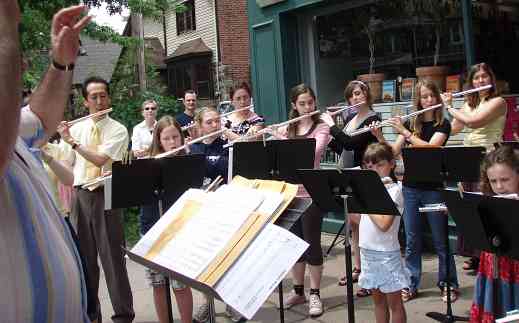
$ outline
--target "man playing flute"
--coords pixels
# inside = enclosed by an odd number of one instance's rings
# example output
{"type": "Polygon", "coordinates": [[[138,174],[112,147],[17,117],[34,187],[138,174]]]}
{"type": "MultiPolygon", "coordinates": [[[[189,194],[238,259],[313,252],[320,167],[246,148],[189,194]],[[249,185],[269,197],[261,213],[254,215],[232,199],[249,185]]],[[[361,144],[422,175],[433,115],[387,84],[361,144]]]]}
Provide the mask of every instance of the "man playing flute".
{"type": "MultiPolygon", "coordinates": [[[[121,209],[104,210],[104,187],[100,185],[93,185],[86,188],[81,188],[84,184],[111,170],[112,161],[122,160],[130,139],[126,127],[105,114],[81,121],[69,128],[66,123],[61,123],[60,134],[71,150],[70,162],[73,166],[74,180],[74,195],[71,208],[71,221],[75,225],[79,241],[79,248],[84,257],[89,289],[95,294],[96,304],[91,319],[101,321],[101,312],[97,296],[99,284],[99,268],[97,262],[98,254],[101,260],[110,297],[114,312],[112,318],[113,322],[130,323],[134,317],[132,296],[126,266],[123,249],[121,248],[125,243],[121,209]]],[[[98,77],[91,77],[84,81],[82,91],[85,106],[88,110],[90,115],[109,108],[111,103],[108,81],[98,77]]]]}

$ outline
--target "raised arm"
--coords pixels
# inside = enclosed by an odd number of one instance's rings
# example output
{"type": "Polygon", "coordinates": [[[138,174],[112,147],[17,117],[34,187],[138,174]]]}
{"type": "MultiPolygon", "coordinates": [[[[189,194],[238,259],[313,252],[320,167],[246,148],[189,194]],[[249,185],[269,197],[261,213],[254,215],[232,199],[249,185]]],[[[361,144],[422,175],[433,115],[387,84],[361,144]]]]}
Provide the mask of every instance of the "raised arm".
{"type": "Polygon", "coordinates": [[[81,5],[63,9],[54,15],[52,23],[51,36],[51,57],[52,63],[38,87],[31,97],[30,105],[31,109],[40,119],[47,134],[54,133],[59,123],[63,117],[63,113],[67,103],[70,94],[72,78],[72,69],[76,59],[79,48],[79,32],[90,22],[91,16],[80,17],[86,7],[81,5]]]}
{"type": "Polygon", "coordinates": [[[18,6],[17,0],[1,0],[0,5],[0,108],[0,177],[2,177],[9,161],[12,155],[18,132],[18,128],[20,115],[21,87],[21,68],[20,70],[21,57],[18,39],[18,24],[20,20],[20,12],[18,6]]]}

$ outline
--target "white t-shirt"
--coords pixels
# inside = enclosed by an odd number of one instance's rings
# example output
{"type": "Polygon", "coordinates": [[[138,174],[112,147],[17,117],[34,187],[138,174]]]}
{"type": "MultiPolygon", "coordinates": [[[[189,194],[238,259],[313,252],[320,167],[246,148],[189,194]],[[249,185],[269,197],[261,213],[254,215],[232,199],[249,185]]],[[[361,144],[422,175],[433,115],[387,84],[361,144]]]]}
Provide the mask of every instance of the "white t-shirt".
{"type": "MultiPolygon", "coordinates": [[[[400,249],[398,238],[398,234],[401,218],[401,216],[396,216],[390,228],[385,232],[381,231],[367,214],[362,214],[361,217],[359,229],[359,246],[362,248],[377,251],[396,251],[400,249]]],[[[403,211],[403,200],[402,187],[400,182],[396,183],[387,184],[386,188],[389,194],[396,205],[398,210],[402,215],[403,211]]]]}
{"type": "MultiPolygon", "coordinates": [[[[131,140],[132,144],[132,150],[146,150],[150,148],[153,138],[153,131],[154,127],[150,128],[146,125],[145,121],[142,121],[133,128],[132,136],[131,140]]],[[[154,125],[155,127],[156,120],[154,125]]]]}

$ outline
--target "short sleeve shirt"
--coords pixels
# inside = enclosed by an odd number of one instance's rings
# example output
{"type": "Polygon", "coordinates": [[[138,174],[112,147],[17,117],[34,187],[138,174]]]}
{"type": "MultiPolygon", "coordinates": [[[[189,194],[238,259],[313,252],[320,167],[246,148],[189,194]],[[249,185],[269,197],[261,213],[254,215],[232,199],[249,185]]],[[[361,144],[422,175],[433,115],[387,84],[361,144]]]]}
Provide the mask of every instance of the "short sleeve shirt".
{"type": "Polygon", "coordinates": [[[78,254],[69,231],[48,189],[48,180],[41,164],[29,150],[29,145],[42,138],[43,130],[40,119],[27,108],[23,108],[21,116],[19,137],[16,143],[13,155],[0,179],[0,285],[2,289],[0,296],[0,305],[1,321],[9,323],[28,322],[89,322],[86,312],[86,291],[78,254]]]}
{"type": "MultiPolygon", "coordinates": [[[[112,161],[122,160],[124,154],[128,148],[129,140],[128,132],[124,125],[109,117],[105,117],[97,122],[95,125],[99,128],[101,143],[97,148],[97,152],[106,155],[111,159],[102,168],[102,173],[111,170],[112,161]]],[[[94,122],[91,118],[78,123],[71,127],[70,132],[71,136],[81,145],[86,147],[90,146],[91,133],[94,122]]],[[[88,161],[79,154],[75,153],[73,170],[74,176],[74,186],[79,186],[83,184],[87,181],[86,173],[88,161]]]]}

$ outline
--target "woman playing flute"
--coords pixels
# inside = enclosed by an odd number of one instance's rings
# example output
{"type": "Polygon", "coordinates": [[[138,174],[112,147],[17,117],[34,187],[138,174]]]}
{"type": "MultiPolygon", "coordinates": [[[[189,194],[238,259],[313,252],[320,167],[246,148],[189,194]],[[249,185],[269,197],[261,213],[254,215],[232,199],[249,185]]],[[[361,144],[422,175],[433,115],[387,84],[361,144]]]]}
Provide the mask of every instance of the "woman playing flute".
{"type": "MultiPolygon", "coordinates": [[[[149,153],[150,157],[169,151],[176,149],[184,144],[184,139],[180,125],[172,116],[163,116],[156,124],[153,133],[153,137],[149,153]]],[[[159,322],[164,323],[169,322],[168,309],[166,298],[165,281],[165,277],[161,274],[147,268],[146,273],[148,279],[153,288],[153,292],[155,307],[159,322]]],[[[176,300],[182,323],[192,323],[193,301],[192,292],[189,287],[176,280],[170,280],[176,300]]],[[[143,207],[143,217],[140,218],[140,232],[142,236],[157,222],[160,216],[157,203],[143,207]]],[[[180,151],[176,155],[183,155],[186,151],[180,151]]]]}
{"type": "MultiPolygon", "coordinates": [[[[448,93],[443,94],[443,99],[448,108],[447,111],[453,116],[452,127],[452,135],[456,134],[463,130],[465,127],[469,128],[463,143],[466,146],[482,146],[486,147],[487,151],[492,150],[495,142],[501,142],[506,119],[506,113],[507,109],[505,100],[499,96],[496,86],[496,78],[490,66],[485,63],[480,63],[472,66],[469,70],[465,85],[467,89],[479,87],[486,85],[493,85],[489,90],[477,92],[466,96],[465,102],[460,110],[452,109],[452,94],[448,93]]],[[[479,252],[467,248],[463,242],[463,237],[458,236],[458,254],[472,257],[464,263],[464,270],[476,270],[478,266],[478,258],[479,252]]],[[[463,185],[465,190],[470,191],[479,191],[478,183],[473,183],[465,182],[463,185]]]]}
{"type": "MultiPolygon", "coordinates": [[[[308,265],[310,276],[309,315],[315,318],[323,313],[323,306],[320,297],[320,287],[323,265],[323,257],[321,241],[322,211],[314,204],[312,204],[301,218],[294,226],[294,233],[308,242],[310,246],[292,269],[294,291],[284,303],[286,308],[307,302],[304,291],[304,279],[306,264],[308,265]]],[[[319,115],[316,114],[274,130],[272,133],[276,138],[285,139],[294,139],[315,138],[316,142],[314,168],[319,168],[321,158],[330,139],[328,126],[320,120],[319,115]]],[[[313,90],[305,84],[299,84],[291,89],[290,97],[291,103],[291,109],[289,113],[289,119],[293,119],[316,110],[316,97],[313,90]]],[[[305,198],[310,198],[304,187],[300,184],[298,196],[305,198]]]]}
{"type": "MultiPolygon", "coordinates": [[[[264,118],[258,115],[250,109],[247,109],[231,114],[224,120],[224,125],[232,130],[233,133],[226,134],[229,140],[234,140],[244,135],[252,135],[256,132],[264,127],[264,118]]],[[[230,96],[232,100],[232,104],[236,109],[240,109],[248,107],[251,105],[251,89],[247,83],[243,82],[238,87],[231,88],[230,92],[230,96]]]]}
{"type": "MultiPolygon", "coordinates": [[[[340,153],[340,168],[348,168],[361,166],[364,152],[368,145],[372,143],[377,142],[377,138],[369,132],[356,136],[350,136],[349,133],[367,126],[381,119],[378,116],[371,108],[372,100],[368,85],[361,81],[354,81],[350,82],[346,87],[344,93],[346,101],[351,105],[357,104],[362,102],[366,102],[358,107],[358,113],[346,119],[346,124],[343,130],[336,126],[333,120],[329,114],[322,114],[321,118],[330,128],[330,134],[334,137],[328,146],[339,155],[340,153]]],[[[359,230],[358,226],[360,218],[358,214],[350,214],[352,235],[352,241],[351,245],[352,249],[354,266],[352,275],[354,283],[357,281],[361,271],[360,252],[358,244],[359,240],[358,234],[359,230]]],[[[370,291],[366,289],[361,289],[357,292],[357,296],[361,297],[370,295],[370,291]]],[[[339,279],[339,285],[343,286],[346,285],[346,274],[339,279]]]]}
{"type": "MultiPolygon", "coordinates": [[[[422,216],[419,212],[419,207],[429,204],[441,203],[442,199],[438,189],[443,187],[443,183],[439,181],[434,183],[414,182],[407,180],[404,175],[403,185],[404,209],[403,217],[406,236],[405,264],[411,275],[411,282],[410,287],[402,290],[402,300],[406,302],[417,297],[421,278],[423,237],[422,216]]],[[[443,116],[443,111],[441,107],[422,113],[404,124],[399,117],[392,118],[387,121],[399,134],[395,142],[392,146],[395,155],[399,155],[403,146],[406,142],[412,146],[444,146],[449,138],[451,130],[451,123],[443,116]]],[[[437,285],[440,289],[442,301],[446,301],[447,297],[444,287],[448,278],[450,283],[451,299],[453,303],[458,297],[458,283],[454,259],[450,254],[450,277],[446,276],[447,250],[446,237],[447,233],[446,226],[448,220],[446,216],[440,212],[427,212],[426,216],[431,229],[434,246],[438,255],[439,265],[437,285]]],[[[416,111],[424,109],[441,103],[440,91],[435,83],[430,80],[418,81],[415,91],[416,95],[413,104],[416,111]]],[[[380,127],[372,130],[372,132],[380,142],[386,142],[380,127]]]]}

